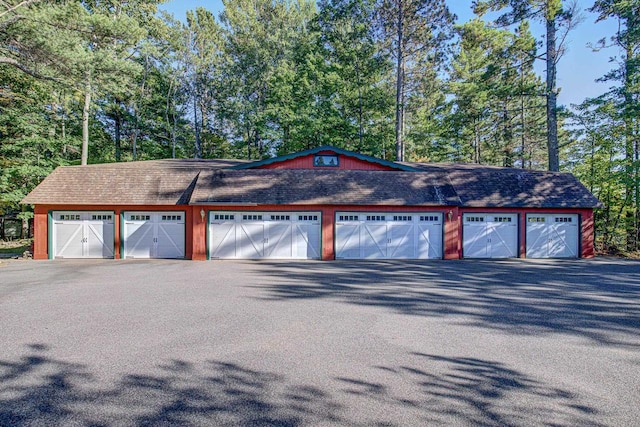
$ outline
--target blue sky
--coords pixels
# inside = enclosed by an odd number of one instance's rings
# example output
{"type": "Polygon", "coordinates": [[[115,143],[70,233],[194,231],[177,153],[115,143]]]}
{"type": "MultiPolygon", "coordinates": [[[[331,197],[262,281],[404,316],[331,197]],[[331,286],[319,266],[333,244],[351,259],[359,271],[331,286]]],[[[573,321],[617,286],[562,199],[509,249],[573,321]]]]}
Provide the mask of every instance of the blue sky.
{"type": "MultiPolygon", "coordinates": [[[[582,102],[586,97],[594,97],[606,91],[608,85],[594,81],[613,68],[613,64],[609,63],[609,57],[617,54],[614,50],[607,50],[595,53],[586,45],[590,43],[596,43],[600,38],[612,36],[617,26],[613,21],[602,22],[595,24],[595,16],[585,10],[593,4],[593,0],[578,0],[578,4],[582,11],[584,18],[583,22],[568,35],[568,50],[560,62],[558,68],[558,85],[561,89],[559,102],[565,105],[582,102]]],[[[201,6],[207,8],[216,15],[220,13],[223,7],[221,0],[170,0],[161,7],[179,19],[185,19],[186,11],[201,6]]],[[[468,20],[473,16],[471,10],[471,0],[447,0],[448,6],[458,17],[459,24],[468,20]]],[[[542,26],[531,26],[536,35],[542,30],[542,26]]],[[[539,61],[538,70],[544,70],[543,62],[539,61]]]]}

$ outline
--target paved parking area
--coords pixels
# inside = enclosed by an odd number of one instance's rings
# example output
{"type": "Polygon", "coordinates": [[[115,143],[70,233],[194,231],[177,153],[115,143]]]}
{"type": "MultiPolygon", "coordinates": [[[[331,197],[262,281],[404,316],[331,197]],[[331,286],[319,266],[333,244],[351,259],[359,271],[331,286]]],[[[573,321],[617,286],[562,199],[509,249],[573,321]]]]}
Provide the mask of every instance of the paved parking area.
{"type": "Polygon", "coordinates": [[[469,425],[637,426],[640,419],[640,262],[602,259],[566,261],[300,262],[79,261],[14,261],[0,264],[0,425],[347,425],[352,426],[469,425]]]}

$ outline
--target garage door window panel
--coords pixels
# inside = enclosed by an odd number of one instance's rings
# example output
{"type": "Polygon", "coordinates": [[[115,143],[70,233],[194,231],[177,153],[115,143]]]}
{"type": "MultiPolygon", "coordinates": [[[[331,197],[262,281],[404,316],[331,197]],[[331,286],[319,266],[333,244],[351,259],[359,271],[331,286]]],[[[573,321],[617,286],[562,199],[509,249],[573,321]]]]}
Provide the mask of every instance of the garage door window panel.
{"type": "Polygon", "coordinates": [[[293,254],[292,238],[293,232],[291,224],[287,223],[273,223],[273,222],[267,225],[266,250],[265,256],[272,258],[291,258],[293,254]]]}
{"type": "MultiPolygon", "coordinates": [[[[180,223],[163,223],[158,225],[158,236],[156,242],[157,247],[156,249],[158,258],[171,258],[176,257],[176,255],[184,257],[184,225],[180,223]]],[[[179,219],[170,221],[181,221],[179,219]]]]}
{"type": "Polygon", "coordinates": [[[86,223],[87,228],[86,247],[88,252],[87,255],[92,258],[96,258],[113,257],[113,252],[111,249],[112,242],[114,241],[114,232],[113,223],[108,223],[95,221],[86,223]]]}
{"type": "Polygon", "coordinates": [[[83,229],[84,227],[82,223],[60,223],[55,226],[56,239],[55,237],[55,256],[67,258],[79,258],[83,257],[83,250],[82,243],[84,243],[83,229]]]}
{"type": "Polygon", "coordinates": [[[362,237],[363,247],[363,258],[385,258],[387,254],[387,245],[388,241],[387,234],[387,225],[381,225],[365,224],[362,228],[364,232],[362,237]]]}
{"type": "Polygon", "coordinates": [[[388,245],[389,257],[394,258],[415,258],[415,238],[414,227],[410,224],[407,225],[403,224],[392,224],[389,228],[390,239],[388,240],[389,246],[388,245]]]}
{"type": "Polygon", "coordinates": [[[216,232],[211,235],[211,251],[210,253],[212,257],[223,258],[234,258],[238,256],[236,249],[236,224],[233,222],[222,222],[218,223],[214,223],[210,226],[215,227],[216,232]]]}
{"type": "Polygon", "coordinates": [[[260,258],[264,256],[265,230],[264,224],[258,224],[246,222],[240,226],[240,242],[239,253],[242,258],[260,258]]]}
{"type": "Polygon", "coordinates": [[[360,249],[360,226],[356,224],[338,224],[336,227],[337,230],[336,235],[337,257],[350,258],[358,258],[361,256],[360,249]]]}
{"type": "Polygon", "coordinates": [[[307,224],[296,224],[294,227],[295,231],[294,238],[294,248],[298,257],[314,259],[320,258],[319,247],[319,242],[320,238],[319,227],[307,224]]]}

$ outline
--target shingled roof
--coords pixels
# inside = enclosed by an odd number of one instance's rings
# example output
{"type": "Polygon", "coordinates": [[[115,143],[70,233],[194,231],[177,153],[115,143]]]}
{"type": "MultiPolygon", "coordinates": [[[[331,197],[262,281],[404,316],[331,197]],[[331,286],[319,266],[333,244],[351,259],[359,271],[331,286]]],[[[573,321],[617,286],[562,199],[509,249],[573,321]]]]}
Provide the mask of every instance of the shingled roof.
{"type": "Polygon", "coordinates": [[[472,207],[557,208],[594,208],[603,206],[598,199],[589,192],[583,184],[570,173],[565,173],[469,164],[434,163],[430,164],[418,163],[411,163],[414,168],[430,173],[436,170],[445,171],[453,187],[461,202],[461,206],[472,207]]]}
{"type": "Polygon", "coordinates": [[[25,204],[95,205],[181,205],[188,204],[198,175],[203,168],[226,168],[241,164],[242,160],[190,160],[160,160],[75,166],[58,167],[30,193],[21,202],[25,204]]]}
{"type": "Polygon", "coordinates": [[[449,206],[523,208],[593,208],[603,206],[572,174],[463,164],[439,164],[403,163],[403,170],[390,171],[292,169],[250,169],[251,163],[238,160],[158,160],[150,161],[79,166],[59,167],[27,196],[21,202],[27,204],[83,205],[185,205],[190,204],[267,205],[285,204],[298,205],[334,205],[449,206]]]}
{"type": "Polygon", "coordinates": [[[225,170],[202,172],[191,198],[191,204],[214,204],[218,203],[233,204],[334,204],[379,205],[458,205],[460,201],[442,170],[427,173],[348,170],[270,169],[249,169],[247,170],[225,170]]]}

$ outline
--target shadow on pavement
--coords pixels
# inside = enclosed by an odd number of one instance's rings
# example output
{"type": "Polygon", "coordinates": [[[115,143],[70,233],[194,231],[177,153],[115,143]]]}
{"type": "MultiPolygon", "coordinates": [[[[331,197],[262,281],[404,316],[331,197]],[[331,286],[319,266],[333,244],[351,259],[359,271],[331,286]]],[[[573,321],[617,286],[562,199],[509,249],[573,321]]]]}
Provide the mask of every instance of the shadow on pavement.
{"type": "Polygon", "coordinates": [[[356,377],[320,378],[322,385],[298,383],[285,375],[252,369],[227,361],[212,361],[194,364],[183,360],[173,360],[161,366],[149,366],[149,373],[129,373],[111,380],[100,379],[87,365],[68,362],[49,356],[48,346],[34,343],[19,360],[0,360],[0,426],[50,425],[85,425],[92,426],[121,425],[264,425],[290,426],[327,424],[348,425],[443,425],[460,424],[486,426],[503,425],[599,425],[600,414],[592,405],[570,391],[544,384],[502,364],[488,360],[444,357],[419,353],[408,354],[409,363],[398,366],[371,366],[378,374],[375,383],[356,377]],[[374,415],[367,412],[375,407],[374,415]]]}
{"type": "Polygon", "coordinates": [[[378,307],[406,315],[448,317],[461,324],[498,330],[516,334],[533,334],[556,333],[572,335],[605,344],[635,347],[640,345],[640,262],[565,260],[540,262],[516,260],[434,261],[425,262],[411,261],[339,261],[328,263],[302,263],[262,262],[258,263],[253,286],[263,292],[263,299],[274,300],[326,299],[341,303],[378,307]]]}

